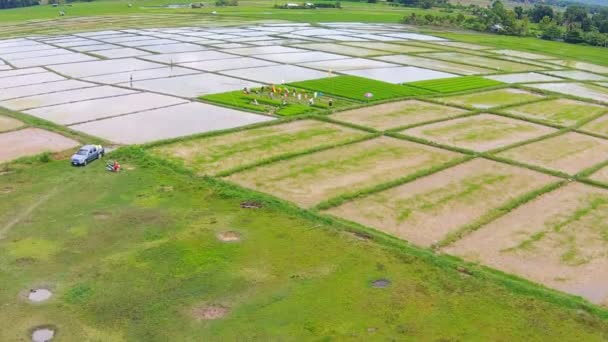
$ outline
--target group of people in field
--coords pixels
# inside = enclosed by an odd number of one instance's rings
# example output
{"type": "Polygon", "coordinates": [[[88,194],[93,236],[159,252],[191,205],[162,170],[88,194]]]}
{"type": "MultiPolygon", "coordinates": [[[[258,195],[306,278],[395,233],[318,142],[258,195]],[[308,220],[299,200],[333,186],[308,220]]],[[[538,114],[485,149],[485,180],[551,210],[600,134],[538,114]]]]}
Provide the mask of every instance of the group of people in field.
{"type": "MultiPolygon", "coordinates": [[[[309,93],[304,90],[289,89],[287,86],[279,87],[272,85],[270,86],[263,86],[258,89],[254,89],[252,90],[247,87],[243,88],[243,94],[248,95],[252,94],[261,95],[267,94],[272,99],[282,99],[282,106],[286,106],[290,97],[296,100],[300,103],[303,101],[309,103],[307,105],[314,106],[316,101],[323,93],[313,92],[309,93]]],[[[328,100],[328,106],[333,107],[333,102],[330,97],[328,100]]],[[[252,102],[255,106],[259,104],[255,97],[252,102]]]]}

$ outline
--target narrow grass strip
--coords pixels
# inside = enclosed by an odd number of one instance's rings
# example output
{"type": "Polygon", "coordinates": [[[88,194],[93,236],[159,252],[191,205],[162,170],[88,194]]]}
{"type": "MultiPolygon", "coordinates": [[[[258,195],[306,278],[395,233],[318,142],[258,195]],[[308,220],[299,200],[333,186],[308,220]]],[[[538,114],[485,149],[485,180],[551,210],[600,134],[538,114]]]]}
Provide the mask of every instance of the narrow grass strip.
{"type": "Polygon", "coordinates": [[[503,216],[522,205],[531,201],[546,193],[550,192],[557,189],[568,182],[564,180],[563,180],[549,184],[543,187],[527,193],[522,196],[512,200],[507,203],[484,214],[472,223],[465,225],[458,229],[448,234],[444,239],[433,245],[433,248],[438,249],[449,245],[461,239],[467,235],[477,230],[491,222],[503,216]]]}
{"type": "Polygon", "coordinates": [[[313,207],[314,210],[325,210],[339,206],[354,199],[366,196],[393,188],[416,180],[458,165],[473,159],[473,156],[465,156],[433,167],[421,170],[407,176],[373,186],[368,188],[353,192],[343,194],[320,203],[313,207]]]}

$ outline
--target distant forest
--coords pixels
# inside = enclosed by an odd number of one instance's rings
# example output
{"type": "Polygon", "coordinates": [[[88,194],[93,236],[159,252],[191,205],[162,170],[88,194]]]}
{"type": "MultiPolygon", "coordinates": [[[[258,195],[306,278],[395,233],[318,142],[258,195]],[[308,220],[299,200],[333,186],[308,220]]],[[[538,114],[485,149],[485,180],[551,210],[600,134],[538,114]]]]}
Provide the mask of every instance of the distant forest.
{"type": "Polygon", "coordinates": [[[23,7],[34,6],[39,4],[39,0],[0,0],[0,9],[14,8],[19,7],[23,7]]]}

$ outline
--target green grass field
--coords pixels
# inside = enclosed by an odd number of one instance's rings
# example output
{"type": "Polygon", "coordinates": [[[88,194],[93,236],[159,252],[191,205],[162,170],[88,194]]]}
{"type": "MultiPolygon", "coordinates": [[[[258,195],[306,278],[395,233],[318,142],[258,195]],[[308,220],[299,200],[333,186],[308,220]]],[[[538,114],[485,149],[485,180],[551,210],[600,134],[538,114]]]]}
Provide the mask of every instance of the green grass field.
{"type": "Polygon", "coordinates": [[[324,93],[358,101],[367,102],[412,96],[428,95],[433,92],[418,88],[401,85],[397,85],[355,76],[346,75],[329,78],[292,83],[291,85],[296,87],[324,93]],[[373,96],[365,97],[369,92],[373,96]]]}
{"type": "Polygon", "coordinates": [[[414,82],[406,83],[406,85],[416,87],[435,92],[442,93],[448,93],[472,90],[501,86],[504,83],[476,76],[462,76],[460,77],[451,78],[414,82]]]}
{"type": "Polygon", "coordinates": [[[0,298],[5,305],[0,313],[0,339],[5,341],[24,340],[31,326],[50,324],[57,329],[57,339],[68,341],[99,340],[109,341],[132,340],[213,340],[221,336],[222,340],[313,339],[453,339],[465,336],[469,339],[490,339],[497,334],[510,340],[559,339],[603,340],[608,334],[608,324],[592,316],[527,296],[482,277],[462,277],[445,257],[435,258],[408,248],[395,249],[342,232],[339,226],[302,215],[269,201],[262,209],[240,209],[239,201],[256,198],[254,194],[182,175],[132,150],[121,159],[133,169],[118,175],[106,173],[99,163],[75,171],[62,161],[31,167],[14,167],[9,174],[0,177],[1,187],[10,186],[14,189],[0,201],[0,220],[4,225],[29,207],[30,218],[4,233],[8,238],[0,241],[1,284],[0,298]],[[54,294],[49,303],[31,306],[16,294],[41,284],[51,288],[54,294]],[[199,321],[193,314],[206,305],[222,306],[229,313],[221,320],[199,321]],[[215,235],[225,231],[239,232],[242,241],[223,244],[215,235]],[[392,283],[386,288],[373,288],[370,283],[378,279],[387,279],[392,283]],[[78,179],[88,178],[86,191],[82,191],[78,179]]]}
{"type": "Polygon", "coordinates": [[[262,113],[274,114],[282,116],[289,116],[325,112],[331,110],[335,110],[353,105],[353,102],[343,99],[336,99],[322,96],[316,98],[312,106],[308,102],[309,97],[314,97],[313,93],[301,89],[289,88],[289,95],[286,97],[277,95],[271,96],[267,86],[267,90],[262,93],[259,88],[253,88],[249,94],[244,94],[243,91],[236,91],[224,93],[201,96],[200,99],[212,103],[234,107],[262,113]],[[299,99],[297,96],[298,92],[300,95],[299,99]],[[295,97],[293,91],[297,93],[295,97]],[[285,104],[282,103],[285,99],[285,104]]]}

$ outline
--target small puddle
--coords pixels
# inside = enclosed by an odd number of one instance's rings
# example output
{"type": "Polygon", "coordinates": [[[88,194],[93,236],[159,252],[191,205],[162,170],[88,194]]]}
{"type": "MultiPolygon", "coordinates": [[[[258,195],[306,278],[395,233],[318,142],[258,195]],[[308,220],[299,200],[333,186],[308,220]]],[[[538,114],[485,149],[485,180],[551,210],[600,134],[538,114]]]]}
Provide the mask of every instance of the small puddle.
{"type": "Polygon", "coordinates": [[[372,282],[372,287],[377,288],[385,288],[389,286],[391,282],[387,279],[379,279],[372,282]]]}
{"type": "Polygon", "coordinates": [[[33,342],[45,342],[50,341],[54,338],[55,332],[55,330],[47,327],[48,328],[38,328],[34,330],[31,337],[33,342]]]}
{"type": "Polygon", "coordinates": [[[31,289],[28,295],[28,299],[32,302],[42,302],[47,300],[52,296],[52,292],[51,291],[47,289],[42,288],[40,289],[31,289]]]}
{"type": "Polygon", "coordinates": [[[217,235],[218,239],[224,242],[234,242],[238,241],[242,238],[241,237],[240,233],[233,231],[225,231],[227,232],[222,232],[217,235]]]}

